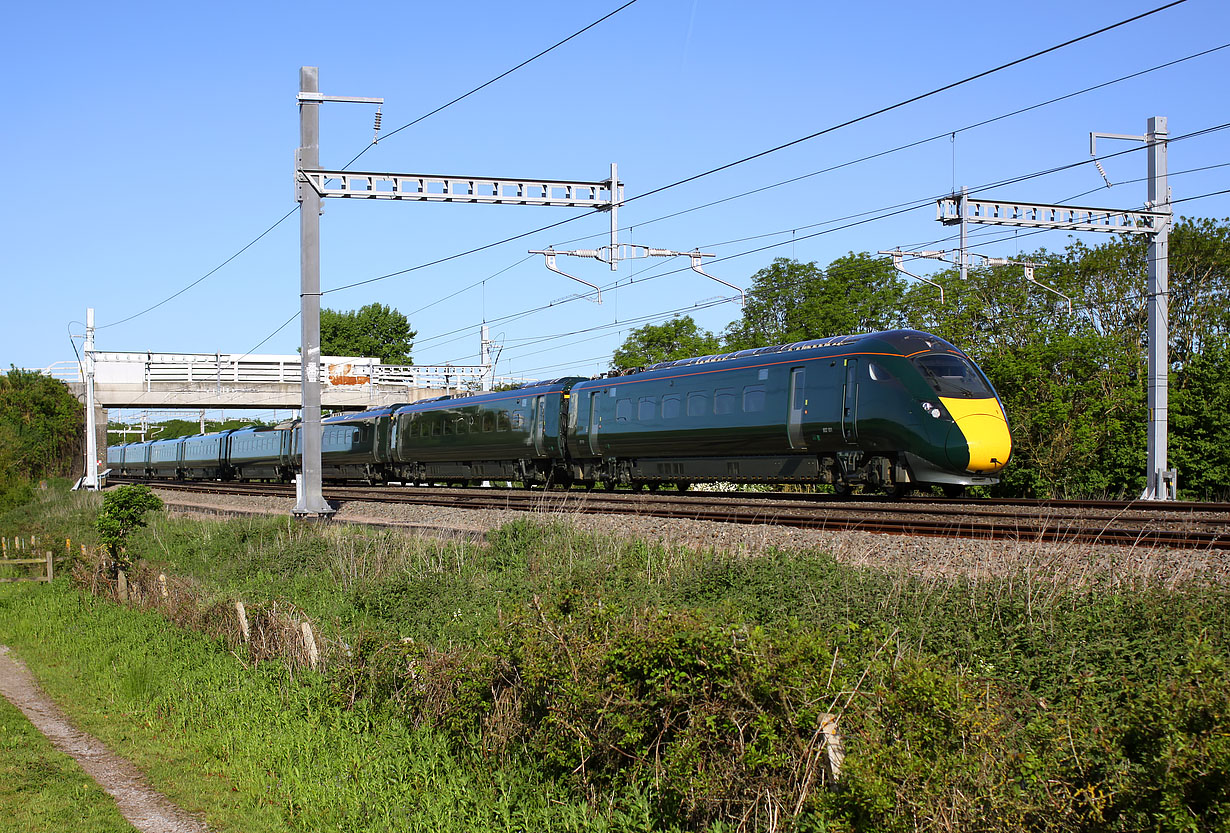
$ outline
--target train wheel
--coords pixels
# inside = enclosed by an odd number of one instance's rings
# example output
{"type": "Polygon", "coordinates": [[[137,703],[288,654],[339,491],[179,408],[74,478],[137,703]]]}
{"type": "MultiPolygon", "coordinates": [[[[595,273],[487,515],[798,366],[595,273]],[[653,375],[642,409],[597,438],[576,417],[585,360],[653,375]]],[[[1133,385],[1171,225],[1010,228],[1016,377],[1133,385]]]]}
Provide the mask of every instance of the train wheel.
{"type": "Polygon", "coordinates": [[[604,481],[604,487],[608,492],[612,492],[616,491],[618,485],[616,481],[612,480],[604,481]]]}
{"type": "Polygon", "coordinates": [[[852,486],[847,481],[841,480],[835,480],[833,486],[835,494],[839,497],[846,498],[852,496],[852,486]]]}
{"type": "Polygon", "coordinates": [[[912,484],[904,483],[895,483],[887,488],[887,493],[890,498],[895,499],[901,499],[907,497],[913,492],[913,488],[912,484]]]}
{"type": "Polygon", "coordinates": [[[675,485],[678,491],[682,493],[689,491],[691,487],[691,483],[687,481],[679,481],[675,483],[675,485]]]}
{"type": "Polygon", "coordinates": [[[650,482],[646,484],[649,492],[654,493],[658,491],[660,484],[656,482],[650,482]]]}
{"type": "Polygon", "coordinates": [[[945,497],[953,499],[960,498],[964,496],[966,492],[966,487],[959,484],[945,484],[942,488],[945,497]]]}

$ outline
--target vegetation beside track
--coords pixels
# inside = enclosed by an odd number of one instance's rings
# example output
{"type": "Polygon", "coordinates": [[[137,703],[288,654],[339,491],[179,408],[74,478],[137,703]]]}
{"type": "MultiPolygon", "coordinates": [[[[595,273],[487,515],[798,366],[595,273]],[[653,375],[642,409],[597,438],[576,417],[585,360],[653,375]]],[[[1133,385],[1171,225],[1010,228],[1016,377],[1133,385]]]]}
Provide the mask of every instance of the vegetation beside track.
{"type": "MultiPolygon", "coordinates": [[[[1230,824],[1230,600],[1220,588],[1162,588],[1038,570],[995,581],[927,580],[841,565],[824,553],[703,553],[580,533],[564,525],[509,524],[480,545],[275,520],[220,523],[158,518],[131,538],[129,553],[148,566],[190,580],[198,634],[172,624],[184,611],[124,609],[58,581],[49,587],[4,588],[0,597],[0,640],[13,644],[82,725],[152,772],[155,784],[221,829],[684,829],[912,830],[1210,830],[1230,824]],[[218,621],[233,600],[291,605],[308,613],[330,646],[320,673],[255,659],[218,621]],[[847,756],[837,784],[829,783],[821,722],[834,714],[847,756]]],[[[48,536],[89,536],[92,507],[85,498],[47,498],[41,515],[0,516],[0,535],[13,522],[48,536]]]]}

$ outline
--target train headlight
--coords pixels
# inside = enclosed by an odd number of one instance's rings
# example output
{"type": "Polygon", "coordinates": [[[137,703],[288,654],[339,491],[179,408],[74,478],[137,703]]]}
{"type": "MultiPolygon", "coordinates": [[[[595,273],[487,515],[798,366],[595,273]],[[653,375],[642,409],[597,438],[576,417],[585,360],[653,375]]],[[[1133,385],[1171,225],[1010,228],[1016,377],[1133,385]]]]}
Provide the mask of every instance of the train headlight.
{"type": "Polygon", "coordinates": [[[931,416],[938,419],[941,415],[941,412],[939,408],[932,408],[930,412],[931,416]]]}
{"type": "Polygon", "coordinates": [[[923,402],[922,406],[925,412],[929,413],[934,418],[940,418],[942,412],[938,407],[929,402],[923,402]]]}

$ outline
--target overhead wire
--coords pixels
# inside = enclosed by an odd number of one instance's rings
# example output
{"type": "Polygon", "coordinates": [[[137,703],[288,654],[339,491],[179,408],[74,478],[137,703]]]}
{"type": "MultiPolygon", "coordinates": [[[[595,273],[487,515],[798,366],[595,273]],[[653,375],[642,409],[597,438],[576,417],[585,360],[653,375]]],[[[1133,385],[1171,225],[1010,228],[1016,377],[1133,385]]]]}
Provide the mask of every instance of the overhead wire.
{"type": "MultiPolygon", "coordinates": [[[[476,87],[385,135],[385,139],[417,124],[499,81],[602,23],[637,2],[638,0],[629,1],[597,20],[476,87]]],[[[211,270],[161,301],[139,312],[118,321],[95,328],[104,329],[126,323],[155,310],[201,283],[234,260],[276,228],[300,207],[297,203],[293,208],[251,241],[211,270]]],[[[375,145],[375,140],[343,167],[344,170],[375,145]]]]}
{"type": "MultiPolygon", "coordinates": [[[[635,224],[642,227],[666,219],[671,219],[680,215],[711,207],[724,203],[765,191],[767,189],[779,187],[803,180],[809,177],[817,176],[863,162],[912,148],[946,136],[985,126],[1019,114],[1029,112],[1077,96],[1085,94],[1119,82],[1136,78],[1143,75],[1179,64],[1217,52],[1222,49],[1230,48],[1230,43],[1225,43],[1220,46],[1202,50],[1202,52],[1193,53],[1166,63],[1158,64],[1147,69],[1141,70],[1107,81],[1061,96],[1050,98],[1046,101],[1038,102],[1026,107],[1022,107],[1010,112],[1004,113],[994,117],[983,119],[983,121],[975,122],[964,127],[937,134],[933,137],[912,141],[878,153],[860,157],[860,159],[851,160],[839,165],[834,165],[818,171],[814,171],[801,176],[788,178],[788,180],[780,181],[768,186],[757,188],[727,197],[688,208],[656,218],[635,224]]],[[[581,237],[575,237],[571,240],[562,241],[560,245],[565,245],[580,241],[593,239],[594,235],[586,235],[581,237]]],[[[384,279],[388,277],[395,277],[397,273],[392,273],[387,276],[382,276],[373,279],[384,279]]],[[[345,287],[339,287],[335,290],[351,288],[355,284],[350,284],[345,287]]],[[[438,263],[432,263],[423,267],[438,265],[438,263]]],[[[803,228],[812,228],[812,226],[803,226],[803,228]]],[[[336,292],[332,288],[329,292],[336,292]]],[[[528,234],[534,234],[537,230],[528,234]]],[[[470,284],[473,288],[476,284],[470,284]]],[[[582,219],[578,217],[573,219],[582,219]]]]}
{"type": "MultiPolygon", "coordinates": [[[[813,177],[893,154],[1016,116],[1072,98],[1214,53],[1229,48],[1230,42],[1214,47],[1072,92],[973,123],[926,138],[913,141],[855,159],[734,195],[715,200],[645,221],[640,221],[636,225],[641,227],[794,183],[813,177]]],[[[589,235],[562,242],[558,245],[565,245],[594,238],[600,235],[589,235]]]]}
{"type": "MultiPolygon", "coordinates": [[[[1122,20],[1025,56],[865,114],[791,141],[662,186],[645,193],[621,201],[621,206],[646,198],[802,143],[955,88],[1051,53],[1182,4],[1188,0],[1174,0],[1167,4],[1122,20]]],[[[542,227],[408,268],[326,290],[322,295],[390,279],[464,257],[573,222],[600,212],[595,210],[542,227]]],[[[545,309],[556,304],[553,303],[537,309],[545,309]]]]}
{"type": "Polygon", "coordinates": [[[696,174],[624,200],[622,205],[646,198],[679,186],[778,152],[797,145],[953,89],[1075,44],[1182,4],[1188,0],[1175,0],[1169,3],[1044,49],[945,85],[839,123],[791,141],[696,174]]]}
{"type": "MultiPolygon", "coordinates": [[[[802,143],[941,93],[1059,50],[1181,4],[1188,0],[1174,0],[1170,3],[1125,19],[1028,55],[876,110],[788,142],[622,200],[621,207],[638,200],[646,198],[802,143]]],[[[604,209],[595,209],[558,222],[429,262],[327,290],[326,294],[386,280],[483,251],[600,213],[604,209]]]]}
{"type": "MultiPolygon", "coordinates": [[[[722,262],[762,252],[801,240],[805,240],[897,215],[932,203],[937,197],[931,196],[906,203],[902,203],[804,227],[827,225],[847,219],[853,219],[851,223],[800,237],[792,236],[792,240],[782,241],[720,258],[712,262],[722,262]],[[872,217],[865,216],[874,213],[872,217]]],[[[972,193],[1045,176],[1091,163],[1091,159],[996,181],[970,189],[972,193]]],[[[650,275],[647,270],[630,279],[613,282],[601,288],[607,290],[689,271],[690,267],[682,267],[671,271],[650,275]]],[[[554,303],[525,310],[497,319],[492,323],[506,323],[554,307],[554,303]]],[[[1205,135],[1230,127],[1229,122],[1172,138],[1170,143],[1205,135]]],[[[420,340],[419,347],[460,332],[472,330],[472,325],[447,332],[441,335],[420,340]]],[[[1103,159],[1141,151],[1147,148],[1142,145],[1107,155],[1103,159]]],[[[789,233],[795,230],[783,230],[764,235],[738,239],[730,242],[744,242],[748,240],[789,233]]],[[[1220,195],[1225,192],[1213,192],[1208,194],[1172,201],[1173,204],[1220,195]]],[[[717,247],[727,243],[716,243],[707,247],[717,247]]],[[[1031,234],[1053,229],[1041,229],[1031,234]]]]}
{"type": "MultiPolygon", "coordinates": [[[[383,137],[385,141],[398,133],[410,128],[469,97],[535,61],[609,19],[638,1],[629,0],[622,5],[602,17],[511,68],[446,103],[391,131],[383,137]]],[[[346,170],[369,150],[377,145],[377,141],[374,140],[342,168],[346,170]]]]}
{"type": "Polygon", "coordinates": [[[97,326],[96,329],[105,329],[126,323],[151,312],[183,294],[216,273],[249,249],[276,228],[299,209],[298,204],[245,245],[212,269],[171,295],[143,310],[120,320],[108,324],[97,326]]]}

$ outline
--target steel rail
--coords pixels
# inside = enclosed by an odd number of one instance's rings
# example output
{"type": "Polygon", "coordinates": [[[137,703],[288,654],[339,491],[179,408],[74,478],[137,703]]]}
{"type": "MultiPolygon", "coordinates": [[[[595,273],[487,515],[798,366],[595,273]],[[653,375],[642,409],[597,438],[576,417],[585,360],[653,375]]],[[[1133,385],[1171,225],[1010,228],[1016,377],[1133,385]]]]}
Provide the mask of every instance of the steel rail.
{"type": "MultiPolygon", "coordinates": [[[[1157,525],[1159,518],[1146,514],[1138,516],[1045,515],[971,506],[885,503],[861,505],[844,502],[782,506],[756,501],[760,496],[705,493],[648,496],[632,493],[480,489],[431,490],[400,487],[325,486],[325,497],[338,502],[358,501],[413,504],[468,509],[516,510],[555,513],[606,514],[633,514],[728,523],[787,526],[804,529],[1040,543],[1091,544],[1184,549],[1230,549],[1230,518],[1217,503],[1220,517],[1186,518],[1176,521],[1195,528],[1164,528],[1157,525]]],[[[153,486],[200,493],[293,496],[293,487],[282,484],[247,484],[210,482],[143,481],[153,486]]],[[[1053,507],[1042,503],[1020,509],[1053,507]]]]}

